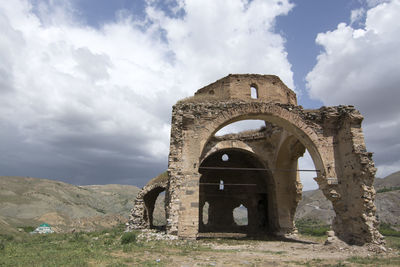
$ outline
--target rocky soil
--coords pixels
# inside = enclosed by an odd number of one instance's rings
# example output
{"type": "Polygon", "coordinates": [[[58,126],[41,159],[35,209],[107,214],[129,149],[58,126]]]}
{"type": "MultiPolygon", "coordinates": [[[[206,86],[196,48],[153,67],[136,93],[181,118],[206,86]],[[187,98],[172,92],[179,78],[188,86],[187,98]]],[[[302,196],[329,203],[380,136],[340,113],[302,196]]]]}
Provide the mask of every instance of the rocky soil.
{"type": "Polygon", "coordinates": [[[138,237],[138,241],[144,243],[144,246],[150,246],[153,250],[147,253],[133,251],[128,253],[119,253],[115,256],[122,257],[146,258],[147,263],[159,264],[165,266],[360,266],[358,261],[363,261],[363,266],[378,266],[380,262],[386,266],[396,266],[400,263],[399,252],[397,249],[387,248],[380,249],[369,245],[363,246],[350,246],[340,242],[328,245],[325,245],[322,239],[302,236],[293,237],[293,239],[273,239],[261,240],[213,238],[214,239],[202,239],[194,241],[178,240],[175,236],[171,236],[152,230],[143,230],[138,237]],[[155,240],[159,244],[167,243],[169,246],[158,249],[155,240]]]}

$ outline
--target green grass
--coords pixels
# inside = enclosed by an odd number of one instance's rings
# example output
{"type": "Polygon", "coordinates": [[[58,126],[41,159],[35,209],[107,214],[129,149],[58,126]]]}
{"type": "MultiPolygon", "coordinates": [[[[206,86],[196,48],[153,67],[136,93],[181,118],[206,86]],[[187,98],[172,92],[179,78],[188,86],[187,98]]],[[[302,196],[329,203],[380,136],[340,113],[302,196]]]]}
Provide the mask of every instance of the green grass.
{"type": "Polygon", "coordinates": [[[121,228],[117,228],[98,232],[86,233],[82,232],[70,234],[26,234],[15,238],[4,235],[0,235],[0,266],[87,266],[89,262],[108,262],[113,263],[113,257],[109,254],[115,250],[121,249],[124,247],[120,244],[119,239],[123,233],[121,228]]]}
{"type": "Polygon", "coordinates": [[[400,237],[386,236],[385,237],[387,247],[389,247],[395,249],[400,250],[400,237]]]}
{"type": "Polygon", "coordinates": [[[51,234],[37,234],[19,233],[19,235],[0,235],[0,266],[95,266],[99,265],[106,266],[162,266],[167,262],[169,262],[168,257],[179,256],[189,256],[200,251],[210,251],[208,247],[203,245],[198,242],[188,241],[150,241],[146,242],[137,240],[137,232],[124,232],[124,227],[122,224],[120,227],[93,232],[80,232],[64,234],[57,233],[51,234]],[[156,256],[163,257],[162,262],[157,262],[156,256]]]}
{"type": "Polygon", "coordinates": [[[0,266],[87,266],[87,260],[91,258],[102,259],[107,256],[101,252],[103,252],[103,245],[90,242],[89,237],[83,234],[77,235],[53,234],[46,235],[35,235],[24,237],[22,240],[18,241],[5,242],[5,247],[2,251],[0,257],[0,266]]]}
{"type": "MultiPolygon", "coordinates": [[[[18,233],[18,235],[0,235],[0,266],[163,266],[167,265],[172,266],[176,263],[176,258],[192,259],[205,254],[210,258],[218,259],[220,255],[236,257],[237,253],[243,249],[231,248],[214,250],[209,244],[246,245],[257,247],[259,243],[266,241],[254,240],[217,239],[193,241],[176,240],[172,241],[143,241],[138,238],[138,232],[125,233],[123,225],[115,228],[94,232],[81,232],[65,234],[50,234],[42,235],[38,234],[18,233]]],[[[400,257],[382,260],[377,258],[366,258],[351,257],[351,263],[358,264],[367,264],[396,265],[400,264],[400,257]]],[[[325,261],[317,260],[299,262],[299,265],[312,266],[345,266],[340,262],[330,261],[337,265],[325,265],[325,261]]],[[[394,236],[387,236],[388,247],[400,249],[400,237],[394,236]]],[[[289,253],[283,251],[261,251],[265,253],[277,256],[289,253]]],[[[311,221],[311,226],[318,225],[315,221],[311,221]]],[[[311,236],[315,238],[322,238],[319,236],[311,236]]],[[[269,242],[281,242],[275,240],[269,242]]],[[[258,258],[254,258],[254,263],[258,258]]]]}
{"type": "Polygon", "coordinates": [[[295,222],[295,224],[298,229],[299,233],[303,235],[318,236],[325,236],[327,231],[329,231],[330,227],[330,226],[324,223],[317,220],[309,219],[300,219],[295,222]]]}
{"type": "Polygon", "coordinates": [[[125,244],[134,243],[136,242],[136,233],[132,232],[128,232],[124,233],[121,237],[121,244],[125,244]]]}
{"type": "Polygon", "coordinates": [[[23,229],[25,233],[29,233],[35,230],[37,228],[33,226],[19,226],[21,227],[17,227],[23,229]]]}
{"type": "Polygon", "coordinates": [[[381,193],[393,191],[400,190],[400,187],[398,186],[396,187],[385,187],[376,191],[376,193],[381,193]]]}
{"type": "Polygon", "coordinates": [[[400,237],[400,231],[395,230],[392,225],[385,223],[381,223],[379,229],[380,233],[385,236],[389,236],[400,237]]]}
{"type": "Polygon", "coordinates": [[[352,263],[367,265],[380,266],[387,265],[396,266],[400,266],[400,257],[391,257],[389,258],[373,256],[375,257],[360,257],[356,256],[354,257],[349,258],[346,260],[352,263]]]}

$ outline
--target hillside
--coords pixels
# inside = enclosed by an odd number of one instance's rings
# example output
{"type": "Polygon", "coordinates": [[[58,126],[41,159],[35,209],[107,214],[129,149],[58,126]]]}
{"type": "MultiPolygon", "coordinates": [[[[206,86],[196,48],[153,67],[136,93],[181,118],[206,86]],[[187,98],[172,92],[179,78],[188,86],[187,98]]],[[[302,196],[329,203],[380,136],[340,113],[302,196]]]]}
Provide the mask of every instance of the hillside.
{"type": "MultiPolygon", "coordinates": [[[[57,181],[34,178],[0,176],[0,232],[16,232],[19,226],[35,226],[43,222],[49,223],[59,232],[75,230],[92,230],[110,227],[126,222],[136,196],[140,189],[134,186],[124,185],[101,185],[77,186],[57,181]]],[[[400,172],[396,172],[383,179],[376,179],[375,185],[377,190],[376,203],[378,216],[382,222],[400,226],[400,172]]],[[[303,199],[299,204],[296,214],[296,219],[303,218],[311,218],[330,223],[334,216],[331,203],[325,199],[320,190],[303,191],[303,199]]],[[[154,217],[155,225],[161,225],[165,223],[163,200],[164,195],[160,195],[157,201],[154,217]]],[[[241,212],[238,217],[245,216],[245,213],[241,212]]]]}
{"type": "MultiPolygon", "coordinates": [[[[400,226],[400,171],[383,178],[376,178],[374,185],[377,192],[376,197],[377,215],[381,222],[388,223],[400,226]]],[[[304,218],[317,219],[329,224],[335,215],[330,202],[325,198],[320,190],[303,191],[303,198],[298,207],[296,213],[296,219],[304,218]]]]}
{"type": "MultiPolygon", "coordinates": [[[[400,171],[383,178],[376,178],[374,185],[377,192],[376,197],[377,215],[381,222],[388,223],[397,227],[400,228],[400,171]]],[[[303,198],[298,207],[295,216],[296,220],[306,218],[317,220],[330,224],[335,216],[331,202],[326,199],[320,190],[312,190],[303,192],[303,198]]],[[[165,214],[162,207],[163,203],[163,197],[157,199],[156,208],[154,214],[154,220],[159,224],[165,223],[165,214]]],[[[246,222],[247,221],[246,214],[248,213],[243,210],[237,210],[235,216],[239,220],[237,221],[246,222]]],[[[208,213],[205,209],[204,214],[208,213]]]]}
{"type": "Polygon", "coordinates": [[[393,173],[382,179],[380,178],[376,178],[375,181],[374,185],[376,190],[378,191],[385,188],[393,188],[400,187],[400,171],[393,173]]]}
{"type": "Polygon", "coordinates": [[[42,222],[46,222],[56,227],[57,231],[67,231],[72,229],[81,230],[91,230],[114,225],[126,221],[134,200],[139,190],[137,187],[126,185],[101,185],[77,186],[57,181],[33,178],[0,176],[0,231],[5,230],[5,232],[20,226],[30,226],[37,225],[42,222]]]}

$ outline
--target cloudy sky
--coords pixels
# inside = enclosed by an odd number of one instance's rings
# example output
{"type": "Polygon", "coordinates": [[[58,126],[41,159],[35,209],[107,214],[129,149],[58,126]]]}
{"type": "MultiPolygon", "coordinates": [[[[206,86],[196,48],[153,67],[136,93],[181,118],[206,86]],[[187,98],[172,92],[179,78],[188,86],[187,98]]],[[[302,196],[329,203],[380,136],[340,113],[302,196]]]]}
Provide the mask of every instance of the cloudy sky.
{"type": "MultiPolygon", "coordinates": [[[[99,184],[116,183],[142,186],[151,178],[166,169],[169,145],[171,106],[179,99],[192,95],[197,89],[231,73],[277,74],[288,86],[297,92],[299,103],[306,108],[316,108],[322,105],[354,104],[365,116],[364,127],[368,151],[373,151],[380,178],[400,169],[400,89],[400,0],[385,1],[375,0],[156,0],[14,0],[0,2],[0,175],[37,177],[55,179],[75,184],[99,184]]],[[[301,162],[303,168],[314,168],[308,157],[301,162]]],[[[305,182],[307,188],[312,188],[311,183],[305,182]]]]}

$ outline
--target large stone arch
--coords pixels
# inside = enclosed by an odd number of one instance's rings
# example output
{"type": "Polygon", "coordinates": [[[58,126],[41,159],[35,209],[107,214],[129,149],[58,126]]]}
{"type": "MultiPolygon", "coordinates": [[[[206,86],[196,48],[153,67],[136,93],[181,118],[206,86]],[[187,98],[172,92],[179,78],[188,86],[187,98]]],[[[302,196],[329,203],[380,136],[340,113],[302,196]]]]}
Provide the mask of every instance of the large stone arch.
{"type": "Polygon", "coordinates": [[[245,142],[238,140],[225,140],[219,142],[213,146],[209,149],[204,149],[199,161],[199,165],[201,164],[203,160],[212,154],[220,150],[233,148],[242,150],[247,151],[251,153],[255,153],[252,147],[245,143],[245,142]]]}
{"type": "Polygon", "coordinates": [[[155,203],[157,198],[160,193],[166,190],[168,182],[168,177],[166,173],[163,173],[153,179],[141,189],[136,197],[132,211],[129,220],[129,224],[131,229],[138,229],[153,228],[153,212],[155,207],[155,203]]]}
{"type": "MultiPolygon", "coordinates": [[[[323,107],[315,110],[306,110],[297,105],[295,93],[285,86],[277,76],[249,74],[239,75],[234,74],[226,77],[198,90],[194,97],[180,101],[173,107],[172,116],[170,150],[168,162],[168,177],[166,195],[167,232],[185,238],[196,238],[198,234],[199,218],[199,183],[200,179],[199,166],[209,151],[209,142],[218,130],[229,124],[240,120],[253,119],[260,119],[278,126],[292,135],[308,150],[318,172],[316,180],[324,194],[333,204],[336,215],[332,226],[338,237],[350,244],[382,243],[382,237],[377,230],[378,223],[375,214],[373,179],[376,171],[372,158],[372,153],[367,152],[361,127],[363,116],[352,106],[323,107]],[[255,85],[258,89],[259,99],[251,99],[250,87],[255,85]]],[[[273,168],[279,169],[281,163],[268,165],[273,168]]],[[[295,160],[287,161],[289,167],[293,168],[295,160]]],[[[277,153],[276,158],[279,158],[279,149],[275,146],[277,153]]],[[[288,232],[294,228],[289,225],[288,232]]],[[[291,183],[296,180],[292,178],[291,183]]]]}
{"type": "Polygon", "coordinates": [[[243,120],[256,120],[254,119],[263,120],[278,125],[295,136],[308,150],[313,160],[314,164],[319,171],[319,177],[336,177],[333,161],[324,155],[334,154],[332,148],[329,144],[329,140],[321,140],[321,136],[319,136],[313,128],[321,128],[317,125],[312,125],[315,127],[310,127],[310,123],[294,112],[291,111],[292,107],[284,106],[284,107],[274,104],[259,103],[244,104],[236,108],[222,111],[211,121],[204,125],[205,131],[209,133],[207,138],[201,143],[203,147],[202,150],[211,137],[222,128],[232,123],[243,120]]]}
{"type": "MultiPolygon", "coordinates": [[[[192,238],[197,237],[198,219],[198,187],[200,176],[197,169],[208,142],[218,130],[229,124],[240,120],[251,119],[263,120],[279,126],[297,138],[308,150],[318,171],[317,183],[326,197],[332,202],[337,216],[333,224],[333,228],[338,236],[346,242],[360,244],[381,238],[376,228],[377,224],[373,203],[373,198],[369,197],[368,204],[364,204],[361,199],[363,194],[370,194],[373,179],[374,169],[362,164],[362,160],[371,156],[365,154],[365,145],[359,137],[359,126],[361,122],[359,113],[353,108],[336,107],[310,111],[304,110],[301,107],[256,101],[249,102],[225,101],[223,102],[191,103],[178,103],[174,108],[173,128],[171,136],[171,145],[169,165],[170,187],[168,191],[171,205],[168,207],[169,221],[167,228],[171,233],[175,233],[183,237],[192,238]],[[350,162],[354,162],[353,173],[343,174],[343,167],[350,162]],[[360,180],[351,179],[351,184],[347,187],[340,185],[344,182],[348,183],[350,175],[361,175],[360,180]],[[342,154],[342,150],[356,147],[359,152],[342,154]],[[180,199],[179,204],[174,205],[174,199],[180,199]],[[346,226],[350,224],[355,224],[350,228],[346,226]],[[182,217],[187,219],[178,219],[182,217]]],[[[293,228],[289,228],[285,231],[290,232],[293,228]]]]}
{"type": "MultiPolygon", "coordinates": [[[[336,177],[333,158],[333,151],[331,146],[325,146],[330,141],[321,142],[322,136],[318,135],[309,123],[296,113],[291,111],[291,107],[284,106],[284,107],[274,104],[256,103],[250,103],[237,108],[233,108],[221,112],[211,121],[203,126],[208,135],[204,142],[201,152],[202,155],[206,153],[206,145],[213,136],[222,128],[232,123],[243,120],[256,119],[272,123],[284,129],[289,135],[280,146],[276,154],[278,158],[282,156],[284,149],[287,149],[289,143],[293,142],[300,141],[298,152],[290,154],[296,157],[289,160],[277,159],[270,167],[274,173],[273,180],[279,190],[279,184],[277,181],[283,179],[292,180],[284,184],[290,184],[290,188],[284,188],[289,191],[286,196],[283,189],[276,193],[276,206],[274,207],[278,212],[277,217],[279,221],[276,234],[289,234],[295,232],[294,217],[297,205],[301,198],[301,185],[297,172],[280,172],[279,169],[297,169],[297,159],[304,154],[305,148],[309,150],[315,166],[317,170],[317,178],[321,189],[329,187],[327,177],[336,177]]],[[[328,199],[330,199],[330,190],[322,190],[328,199]]],[[[254,152],[252,148],[242,142],[242,146],[247,146],[247,149],[254,152]]],[[[313,126],[318,129],[318,125],[313,126]]],[[[229,145],[226,141],[224,144],[229,145]]]]}

